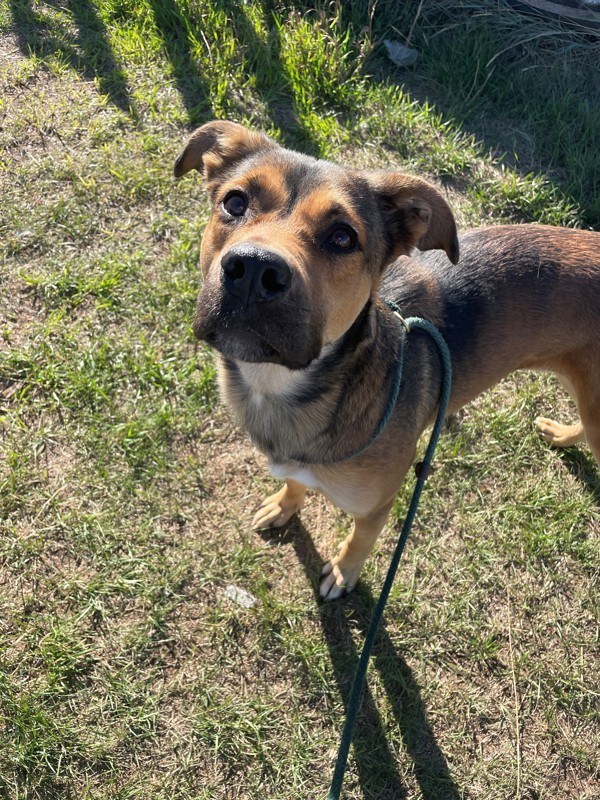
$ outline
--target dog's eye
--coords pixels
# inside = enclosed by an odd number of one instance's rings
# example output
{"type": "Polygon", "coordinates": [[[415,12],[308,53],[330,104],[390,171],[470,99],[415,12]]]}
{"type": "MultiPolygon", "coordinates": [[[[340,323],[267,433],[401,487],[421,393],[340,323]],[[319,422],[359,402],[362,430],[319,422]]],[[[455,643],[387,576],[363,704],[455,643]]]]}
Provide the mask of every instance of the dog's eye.
{"type": "Polygon", "coordinates": [[[225,198],[223,202],[223,208],[228,214],[235,217],[239,217],[244,215],[248,207],[248,202],[246,197],[243,193],[235,191],[237,192],[230,192],[225,198]]]}
{"type": "Polygon", "coordinates": [[[334,250],[342,252],[348,252],[354,249],[357,245],[357,235],[352,229],[346,226],[339,226],[332,230],[328,235],[326,241],[327,246],[334,250]]]}

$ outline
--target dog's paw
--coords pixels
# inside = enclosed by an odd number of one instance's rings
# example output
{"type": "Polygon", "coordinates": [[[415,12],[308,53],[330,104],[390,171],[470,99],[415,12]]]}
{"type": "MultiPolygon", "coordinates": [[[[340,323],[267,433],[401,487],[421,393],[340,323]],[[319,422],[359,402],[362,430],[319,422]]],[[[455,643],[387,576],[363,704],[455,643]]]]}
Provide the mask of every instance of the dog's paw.
{"type": "Polygon", "coordinates": [[[322,570],[322,579],[320,587],[320,596],[327,601],[334,600],[351,591],[355,588],[364,562],[359,563],[344,556],[338,555],[325,564],[322,570]]]}
{"type": "Polygon", "coordinates": [[[536,428],[540,435],[551,445],[557,447],[568,447],[583,440],[583,429],[581,423],[570,425],[565,425],[551,419],[543,417],[538,417],[535,421],[536,428]]]}
{"type": "Polygon", "coordinates": [[[299,510],[302,505],[302,498],[292,495],[285,486],[280,491],[265,499],[256,513],[251,524],[252,529],[258,530],[275,527],[283,527],[293,515],[299,510]]]}

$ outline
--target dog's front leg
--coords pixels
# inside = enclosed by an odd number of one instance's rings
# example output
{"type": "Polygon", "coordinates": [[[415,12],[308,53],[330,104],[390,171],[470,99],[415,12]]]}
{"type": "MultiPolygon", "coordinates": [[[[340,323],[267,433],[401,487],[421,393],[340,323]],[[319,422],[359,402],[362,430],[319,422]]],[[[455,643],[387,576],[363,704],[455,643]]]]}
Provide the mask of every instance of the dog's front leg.
{"type": "Polygon", "coordinates": [[[257,530],[274,527],[281,527],[302,507],[307,489],[305,485],[292,479],[287,479],[282,489],[264,500],[256,513],[252,522],[252,529],[257,530]]]}
{"type": "Polygon", "coordinates": [[[351,533],[340,546],[338,554],[325,564],[322,571],[323,578],[320,589],[320,595],[326,600],[333,600],[350,591],[355,587],[362,568],[386,522],[394,499],[378,510],[365,516],[354,515],[354,525],[351,533]]]}

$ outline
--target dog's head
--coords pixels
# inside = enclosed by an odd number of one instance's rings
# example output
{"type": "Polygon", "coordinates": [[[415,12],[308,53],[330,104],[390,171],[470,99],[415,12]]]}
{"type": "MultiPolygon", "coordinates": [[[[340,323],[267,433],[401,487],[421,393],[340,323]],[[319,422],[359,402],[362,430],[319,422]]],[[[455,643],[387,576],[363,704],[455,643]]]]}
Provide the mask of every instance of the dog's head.
{"type": "Polygon", "coordinates": [[[444,249],[453,264],[459,259],[455,221],[443,196],[426,181],[397,172],[359,172],[284,149],[267,136],[231,122],[214,121],[194,131],[174,166],[177,178],[195,168],[203,175],[214,207],[202,241],[201,264],[204,281],[198,300],[194,329],[197,336],[211,344],[226,357],[237,361],[278,363],[292,369],[303,368],[318,356],[324,345],[335,341],[350,328],[375,291],[386,266],[413,249],[444,249]]]}

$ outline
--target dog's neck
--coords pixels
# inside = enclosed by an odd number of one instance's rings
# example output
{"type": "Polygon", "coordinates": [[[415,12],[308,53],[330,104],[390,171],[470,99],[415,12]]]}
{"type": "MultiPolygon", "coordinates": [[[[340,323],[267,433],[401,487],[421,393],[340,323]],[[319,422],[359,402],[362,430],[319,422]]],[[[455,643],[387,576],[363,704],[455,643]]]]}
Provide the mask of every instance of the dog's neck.
{"type": "Polygon", "coordinates": [[[294,461],[311,464],[324,464],[343,459],[366,443],[377,425],[389,396],[394,376],[394,364],[401,333],[395,320],[378,306],[369,302],[350,329],[337,341],[324,347],[319,357],[303,370],[291,370],[276,364],[255,364],[221,361],[220,382],[223,395],[255,443],[273,462],[294,461]]]}

